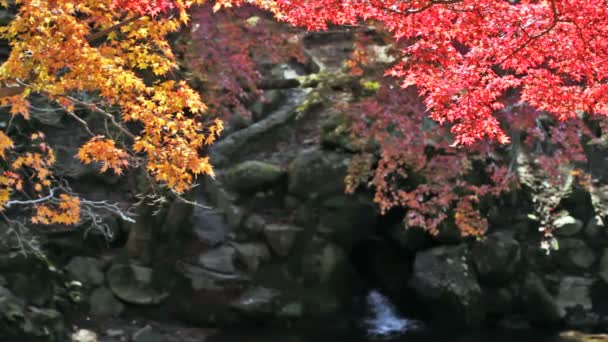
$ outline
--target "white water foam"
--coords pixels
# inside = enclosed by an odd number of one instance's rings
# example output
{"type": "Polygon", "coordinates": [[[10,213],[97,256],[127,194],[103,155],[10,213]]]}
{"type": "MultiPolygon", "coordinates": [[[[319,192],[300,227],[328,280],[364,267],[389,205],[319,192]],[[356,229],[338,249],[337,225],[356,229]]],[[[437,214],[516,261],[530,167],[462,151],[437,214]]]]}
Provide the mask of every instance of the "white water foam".
{"type": "Polygon", "coordinates": [[[373,337],[384,338],[391,337],[405,333],[407,331],[414,330],[420,327],[420,325],[417,321],[408,319],[399,315],[391,301],[377,290],[373,290],[368,293],[366,300],[370,310],[371,316],[363,322],[365,323],[368,334],[373,337]]]}

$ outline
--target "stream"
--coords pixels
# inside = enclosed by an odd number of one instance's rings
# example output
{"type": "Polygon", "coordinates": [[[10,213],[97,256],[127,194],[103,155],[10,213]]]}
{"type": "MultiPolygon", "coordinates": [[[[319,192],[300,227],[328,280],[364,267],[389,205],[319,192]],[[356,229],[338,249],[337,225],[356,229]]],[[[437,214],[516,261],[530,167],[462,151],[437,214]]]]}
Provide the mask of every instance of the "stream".
{"type": "Polygon", "coordinates": [[[493,331],[489,330],[470,332],[461,332],[434,330],[417,320],[411,319],[400,314],[386,297],[377,290],[370,290],[367,294],[364,301],[366,308],[362,317],[358,317],[353,320],[353,326],[349,328],[336,328],[325,325],[319,324],[318,329],[280,330],[266,328],[256,329],[224,331],[209,337],[208,342],[321,342],[328,341],[339,342],[343,341],[354,342],[375,342],[379,341],[398,342],[483,342],[487,341],[506,342],[565,342],[569,340],[561,338],[555,333],[536,331],[530,331],[510,332],[498,330],[493,331]]]}

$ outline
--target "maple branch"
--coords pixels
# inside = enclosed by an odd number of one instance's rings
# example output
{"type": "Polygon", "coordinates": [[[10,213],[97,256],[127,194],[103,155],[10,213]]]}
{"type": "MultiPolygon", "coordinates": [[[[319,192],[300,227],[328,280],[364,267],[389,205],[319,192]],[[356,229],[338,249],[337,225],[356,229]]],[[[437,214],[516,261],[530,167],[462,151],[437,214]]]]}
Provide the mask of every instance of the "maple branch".
{"type": "Polygon", "coordinates": [[[81,118],[71,111],[67,111],[66,109],[66,113],[84,126],[85,130],[92,136],[96,136],[95,135],[90,129],[87,122],[81,118]]]}
{"type": "Polygon", "coordinates": [[[142,15],[139,15],[132,17],[116,24],[103,30],[97,32],[87,37],[87,42],[92,43],[97,40],[105,36],[114,31],[119,29],[124,26],[129,24],[143,17],[142,15]]]}
{"type": "Polygon", "coordinates": [[[10,207],[15,204],[27,204],[25,205],[35,204],[50,200],[54,197],[54,190],[56,189],[50,189],[49,191],[49,195],[46,196],[35,200],[28,200],[24,201],[20,200],[10,200],[5,203],[5,207],[9,208],[10,207]]]}
{"type": "Polygon", "coordinates": [[[108,118],[116,128],[129,137],[134,140],[135,136],[123,126],[118,123],[115,118],[112,114],[107,112],[100,108],[95,104],[85,102],[75,98],[68,95],[62,96],[66,98],[74,103],[82,105],[91,110],[108,118]]]}
{"type": "Polygon", "coordinates": [[[548,33],[560,22],[556,2],[555,0],[551,0],[552,21],[550,25],[542,31],[536,34],[532,35],[528,34],[523,27],[519,28],[528,36],[528,40],[527,40],[521,45],[508,55],[501,60],[501,61],[497,63],[498,65],[502,64],[506,61],[525,48],[533,41],[543,36],[548,33]]]}
{"type": "Polygon", "coordinates": [[[464,0],[430,0],[428,4],[416,9],[410,8],[405,11],[401,11],[395,8],[393,8],[382,6],[372,5],[377,7],[386,11],[398,14],[407,16],[411,14],[415,14],[420,13],[430,8],[435,5],[448,5],[460,3],[464,0]]]}

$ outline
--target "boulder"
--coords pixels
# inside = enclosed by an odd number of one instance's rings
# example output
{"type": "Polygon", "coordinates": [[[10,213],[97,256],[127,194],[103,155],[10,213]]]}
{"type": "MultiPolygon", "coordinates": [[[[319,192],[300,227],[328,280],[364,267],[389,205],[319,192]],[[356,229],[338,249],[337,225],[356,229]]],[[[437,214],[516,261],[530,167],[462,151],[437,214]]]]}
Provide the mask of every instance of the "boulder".
{"type": "Polygon", "coordinates": [[[40,338],[40,340],[54,341],[58,341],[62,340],[65,332],[64,321],[63,315],[59,311],[52,309],[31,307],[30,305],[26,313],[26,319],[22,327],[24,334],[34,337],[40,338]]]}
{"type": "Polygon", "coordinates": [[[280,293],[276,290],[263,287],[253,287],[244,292],[235,300],[230,303],[230,307],[234,309],[238,312],[248,317],[257,318],[261,318],[273,315],[276,311],[278,298],[280,293]]]}
{"type": "Polygon", "coordinates": [[[304,285],[318,285],[322,284],[334,290],[339,290],[348,283],[353,270],[346,253],[340,246],[316,236],[302,244],[289,256],[288,265],[289,274],[294,278],[299,279],[304,285]]]}
{"type": "Polygon", "coordinates": [[[479,278],[481,282],[490,285],[499,285],[505,283],[517,273],[522,259],[522,253],[519,243],[507,232],[498,232],[489,235],[483,240],[476,243],[472,250],[472,259],[479,278]]]}
{"type": "Polygon", "coordinates": [[[285,96],[284,92],[278,89],[271,89],[264,91],[263,95],[265,101],[260,100],[255,102],[250,108],[252,115],[253,121],[256,122],[261,120],[267,117],[270,113],[278,108],[284,100],[285,96]]]}
{"type": "Polygon", "coordinates": [[[248,236],[255,237],[260,236],[263,232],[266,225],[266,220],[261,215],[255,214],[247,216],[243,223],[243,229],[248,236]]]}
{"type": "Polygon", "coordinates": [[[102,284],[104,280],[104,276],[103,272],[101,268],[101,262],[95,258],[85,257],[74,257],[67,265],[65,268],[71,277],[86,285],[91,286],[98,286],[102,284]]]}
{"type": "Polygon", "coordinates": [[[272,187],[280,182],[284,177],[286,173],[278,165],[260,161],[245,161],[227,170],[222,176],[225,184],[232,190],[243,193],[249,193],[259,191],[272,187]]]}
{"type": "Polygon", "coordinates": [[[349,155],[315,149],[311,149],[302,152],[290,163],[288,173],[289,182],[288,189],[290,193],[303,198],[314,199],[325,197],[329,195],[339,195],[343,193],[345,188],[344,180],[346,175],[347,169],[350,163],[350,159],[349,155]]]}
{"type": "Polygon", "coordinates": [[[561,321],[565,315],[564,311],[557,302],[556,298],[549,292],[542,279],[537,275],[533,273],[529,273],[526,277],[522,286],[522,301],[523,307],[530,321],[540,324],[555,324],[561,321]]]}
{"type": "Polygon", "coordinates": [[[588,269],[592,266],[596,259],[596,257],[593,251],[583,240],[574,238],[558,238],[558,249],[553,254],[553,259],[558,265],[567,269],[574,270],[588,269]]]}
{"type": "Polygon", "coordinates": [[[357,150],[351,135],[351,124],[348,116],[344,114],[333,114],[321,123],[321,130],[320,141],[323,146],[332,149],[341,149],[347,151],[353,152],[357,150]]]}
{"type": "Polygon", "coordinates": [[[250,273],[255,273],[260,265],[265,262],[271,259],[270,252],[267,247],[264,243],[259,243],[253,242],[251,243],[232,243],[231,245],[234,249],[236,253],[236,259],[240,264],[244,265],[250,273]]]}
{"type": "Polygon", "coordinates": [[[606,237],[605,230],[605,226],[603,221],[600,216],[593,216],[587,223],[584,228],[585,234],[591,242],[604,242],[606,237]]]}
{"type": "Polygon", "coordinates": [[[92,316],[96,316],[115,317],[120,315],[124,310],[124,305],[114,297],[114,295],[105,287],[99,287],[92,292],[89,299],[90,312],[92,316]]]}
{"type": "Polygon", "coordinates": [[[226,241],[228,235],[232,229],[228,224],[221,212],[213,209],[195,206],[193,210],[191,218],[192,230],[196,237],[201,241],[211,246],[216,246],[226,241]]]}
{"type": "Polygon", "coordinates": [[[598,274],[601,280],[602,279],[607,285],[608,283],[608,248],[604,248],[599,264],[598,274]]]}
{"type": "Polygon", "coordinates": [[[442,310],[430,310],[438,319],[451,324],[470,326],[479,326],[484,319],[486,310],[483,303],[483,294],[475,276],[469,264],[468,248],[464,245],[456,246],[441,246],[417,253],[414,265],[413,275],[410,280],[409,285],[419,298],[425,302],[431,307],[440,307],[442,310]]]}
{"type": "Polygon", "coordinates": [[[234,248],[230,246],[225,245],[207,251],[199,255],[198,262],[201,266],[211,271],[226,274],[234,274],[236,271],[234,263],[236,257],[236,253],[234,248]]]}
{"type": "Polygon", "coordinates": [[[295,226],[283,224],[269,224],[264,229],[264,234],[266,241],[271,248],[274,253],[281,257],[285,257],[289,254],[298,235],[302,230],[301,228],[295,226]]]}
{"type": "Polygon", "coordinates": [[[105,275],[110,289],[115,296],[126,303],[140,305],[156,305],[162,302],[168,297],[168,293],[154,287],[151,281],[153,270],[145,267],[135,265],[115,264],[109,268],[105,275]]]}
{"type": "Polygon", "coordinates": [[[582,221],[575,218],[569,215],[568,215],[557,218],[553,223],[553,227],[555,228],[555,235],[560,236],[567,237],[575,235],[579,233],[582,229],[584,225],[582,221]]]}
{"type": "Polygon", "coordinates": [[[591,289],[593,285],[593,280],[589,278],[574,276],[563,277],[560,281],[558,293],[556,299],[560,311],[564,312],[566,323],[571,326],[576,326],[580,324],[585,325],[596,323],[598,319],[592,311],[593,307],[591,297],[591,289]]]}
{"type": "Polygon", "coordinates": [[[98,334],[93,331],[85,329],[80,329],[71,334],[71,342],[98,342],[98,334]]]}

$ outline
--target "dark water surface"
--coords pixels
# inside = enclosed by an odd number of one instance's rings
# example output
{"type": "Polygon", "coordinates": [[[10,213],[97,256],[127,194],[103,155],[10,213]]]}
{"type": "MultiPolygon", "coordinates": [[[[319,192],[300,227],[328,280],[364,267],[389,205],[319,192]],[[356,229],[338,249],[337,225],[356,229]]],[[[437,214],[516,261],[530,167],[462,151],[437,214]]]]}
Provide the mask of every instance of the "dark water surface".
{"type": "Polygon", "coordinates": [[[351,327],[334,327],[331,322],[321,322],[309,329],[278,330],[269,328],[247,329],[224,331],[209,338],[209,342],[343,342],[375,342],[379,341],[396,342],[515,342],[564,342],[573,340],[562,339],[555,333],[536,331],[509,332],[503,331],[486,331],[466,332],[443,331],[426,326],[423,322],[410,319],[399,314],[387,298],[377,291],[371,290],[367,295],[364,301],[364,309],[358,317],[353,317],[351,327]]]}

